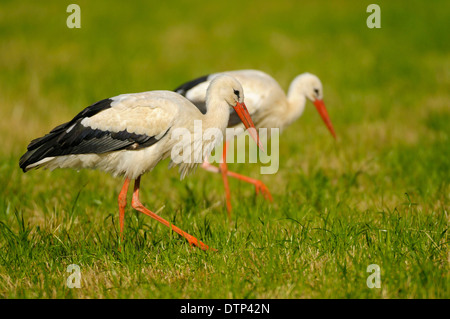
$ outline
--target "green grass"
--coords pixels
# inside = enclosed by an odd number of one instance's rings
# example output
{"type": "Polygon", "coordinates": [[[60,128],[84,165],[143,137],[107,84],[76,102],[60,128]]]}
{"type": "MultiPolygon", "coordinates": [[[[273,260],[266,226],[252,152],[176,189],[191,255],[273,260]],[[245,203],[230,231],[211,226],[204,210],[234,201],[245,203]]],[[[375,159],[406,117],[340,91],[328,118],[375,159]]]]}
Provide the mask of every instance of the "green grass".
{"type": "Polygon", "coordinates": [[[450,54],[448,38],[449,1],[376,2],[381,6],[381,29],[366,28],[368,1],[313,2],[287,1],[235,1],[219,2],[188,1],[127,4],[119,1],[106,4],[81,0],[82,29],[66,28],[66,2],[1,1],[0,8],[0,185],[0,298],[450,298],[448,234],[450,191],[450,54]],[[23,174],[17,164],[30,140],[43,134],[97,100],[124,93],[173,88],[187,80],[211,72],[244,68],[260,69],[272,74],[285,89],[294,76],[307,70],[318,75],[323,82],[327,107],[339,138],[334,142],[310,102],[303,116],[283,132],[280,143],[280,169],[278,174],[259,176],[259,164],[230,164],[229,169],[263,180],[275,196],[273,204],[255,196],[252,187],[231,179],[233,212],[232,222],[227,222],[221,178],[200,170],[180,183],[176,169],[167,170],[167,161],[142,178],[141,199],[146,206],[219,251],[214,253],[190,248],[187,242],[157,222],[128,208],[126,216],[125,242],[119,251],[117,196],[123,181],[98,171],[40,170],[23,174]],[[70,289],[66,286],[67,266],[75,263],[81,267],[82,289],[70,289]],[[369,289],[366,284],[368,265],[377,263],[381,268],[381,289],[369,289]]]}

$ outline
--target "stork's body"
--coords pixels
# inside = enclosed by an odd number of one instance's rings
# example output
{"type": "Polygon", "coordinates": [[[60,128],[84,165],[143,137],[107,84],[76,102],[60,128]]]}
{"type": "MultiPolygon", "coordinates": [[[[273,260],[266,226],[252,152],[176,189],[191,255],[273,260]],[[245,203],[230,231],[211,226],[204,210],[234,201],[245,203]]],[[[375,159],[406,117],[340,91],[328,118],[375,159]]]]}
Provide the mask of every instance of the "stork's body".
{"type": "MultiPolygon", "coordinates": [[[[123,230],[123,220],[129,182],[135,179],[135,184],[132,202],[133,208],[156,219],[188,239],[189,243],[205,249],[209,247],[147,209],[139,201],[140,177],[146,172],[150,171],[162,160],[170,156],[173,146],[180,142],[179,138],[172,138],[171,132],[181,129],[193,133],[196,121],[201,121],[203,131],[213,127],[224,133],[228,120],[231,106],[248,126],[254,126],[243,103],[243,92],[240,83],[230,76],[222,76],[211,82],[207,95],[207,111],[204,115],[190,102],[178,94],[168,91],[154,91],[121,95],[95,103],[82,111],[69,122],[59,125],[48,134],[31,142],[26,153],[22,157],[19,163],[24,172],[34,168],[44,167],[49,169],[62,168],[89,168],[98,169],[125,177],[125,182],[119,197],[121,237],[123,230]]],[[[191,134],[185,143],[190,143],[192,151],[201,149],[200,159],[206,158],[218,140],[207,140],[197,135],[191,134]]],[[[198,165],[194,160],[178,162],[181,179],[198,165]]],[[[193,154],[188,159],[193,159],[197,154],[193,154]]]]}
{"type": "MultiPolygon", "coordinates": [[[[190,81],[174,90],[184,96],[197,106],[204,113],[206,109],[206,89],[211,81],[218,76],[225,74],[233,76],[242,84],[246,97],[246,104],[249,112],[257,129],[262,128],[268,129],[277,128],[281,131],[301,116],[304,110],[308,98],[313,102],[332,135],[336,137],[334,130],[323,102],[323,90],[322,85],[318,77],[309,73],[300,74],[291,82],[287,95],[276,80],[264,72],[256,70],[238,70],[212,74],[190,81]]],[[[229,171],[225,160],[220,165],[220,169],[211,165],[206,161],[202,166],[206,169],[213,172],[221,172],[224,179],[227,196],[227,206],[229,213],[231,209],[230,197],[226,175],[254,184],[257,193],[261,192],[265,197],[271,200],[271,195],[267,187],[260,181],[229,171]]],[[[229,120],[228,127],[241,127],[237,117],[231,114],[229,120]]],[[[227,142],[224,146],[224,153],[227,148],[227,142]]]]}

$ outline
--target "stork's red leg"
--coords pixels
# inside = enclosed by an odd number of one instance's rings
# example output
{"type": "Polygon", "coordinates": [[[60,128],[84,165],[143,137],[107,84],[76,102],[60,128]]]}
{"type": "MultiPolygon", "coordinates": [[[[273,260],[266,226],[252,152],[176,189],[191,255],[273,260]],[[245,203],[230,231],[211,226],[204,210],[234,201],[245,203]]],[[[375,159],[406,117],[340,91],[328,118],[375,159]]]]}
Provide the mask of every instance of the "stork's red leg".
{"type": "MultiPolygon", "coordinates": [[[[228,180],[225,181],[224,173],[226,175],[243,181],[254,185],[255,187],[256,194],[259,194],[261,192],[265,199],[273,201],[272,195],[266,185],[262,181],[245,176],[228,170],[225,160],[221,163],[219,168],[211,164],[207,160],[206,159],[202,165],[202,168],[210,172],[217,173],[221,173],[224,180],[224,185],[226,181],[225,189],[229,188],[228,184],[228,180]]],[[[229,208],[229,212],[231,209],[231,204],[228,204],[230,196],[228,190],[227,197],[227,208],[229,208]]],[[[226,152],[225,144],[224,146],[224,153],[226,152]]],[[[227,141],[226,146],[229,146],[227,141]]]]}
{"type": "Polygon", "coordinates": [[[273,201],[272,195],[267,187],[262,181],[245,176],[237,173],[228,171],[228,176],[241,180],[245,182],[253,184],[255,187],[256,194],[259,194],[260,191],[262,195],[263,195],[265,199],[272,201],[273,201]]]}
{"type": "Polygon", "coordinates": [[[228,215],[228,218],[231,219],[231,210],[232,209],[231,202],[231,197],[229,187],[228,176],[227,178],[228,169],[226,161],[227,150],[229,141],[223,144],[222,162],[220,164],[220,170],[223,180],[226,196],[226,203],[228,215]]]}
{"type": "Polygon", "coordinates": [[[149,216],[170,228],[177,233],[187,239],[190,245],[194,245],[204,250],[212,250],[217,251],[213,248],[211,248],[196,238],[185,232],[174,225],[173,225],[158,215],[152,212],[143,206],[139,199],[140,176],[135,181],[135,182],[132,200],[132,207],[137,210],[149,216]]]}
{"type": "Polygon", "coordinates": [[[127,205],[127,193],[129,185],[130,179],[126,178],[120,193],[119,194],[118,199],[119,209],[119,213],[120,233],[120,238],[122,242],[123,240],[124,218],[126,203],[127,205]]]}

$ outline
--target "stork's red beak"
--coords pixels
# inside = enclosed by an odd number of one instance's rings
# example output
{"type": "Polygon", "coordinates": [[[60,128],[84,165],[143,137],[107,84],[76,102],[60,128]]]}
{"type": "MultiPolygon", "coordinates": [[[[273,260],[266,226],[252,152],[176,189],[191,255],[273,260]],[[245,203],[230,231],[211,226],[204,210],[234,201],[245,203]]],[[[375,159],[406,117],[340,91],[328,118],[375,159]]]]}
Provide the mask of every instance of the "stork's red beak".
{"type": "Polygon", "coordinates": [[[235,106],[233,107],[235,111],[248,131],[250,135],[255,141],[260,149],[264,151],[264,149],[259,139],[259,136],[253,122],[249,113],[246,107],[245,103],[241,103],[237,102],[235,106]]]}
{"type": "Polygon", "coordinates": [[[330,119],[324,103],[323,100],[322,100],[317,99],[313,102],[315,106],[323,120],[329,130],[335,139],[336,139],[336,135],[330,119]]]}

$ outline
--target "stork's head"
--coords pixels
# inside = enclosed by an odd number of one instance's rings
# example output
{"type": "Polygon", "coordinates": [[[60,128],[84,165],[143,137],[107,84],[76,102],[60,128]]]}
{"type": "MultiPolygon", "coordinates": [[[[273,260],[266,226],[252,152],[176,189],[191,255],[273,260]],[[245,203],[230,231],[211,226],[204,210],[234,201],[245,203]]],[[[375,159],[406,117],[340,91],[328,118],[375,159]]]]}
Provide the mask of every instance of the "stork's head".
{"type": "Polygon", "coordinates": [[[225,100],[229,106],[234,108],[237,103],[244,104],[244,94],[242,86],[234,77],[227,75],[223,74],[219,74],[213,78],[208,88],[207,92],[207,97],[213,97],[217,99],[225,100]]]}
{"type": "Polygon", "coordinates": [[[324,103],[323,100],[323,88],[322,84],[320,80],[317,76],[310,73],[303,73],[295,78],[293,82],[294,87],[300,91],[306,98],[312,101],[322,118],[324,122],[335,139],[336,135],[324,103]]]}
{"type": "Polygon", "coordinates": [[[322,84],[320,80],[317,76],[310,73],[304,73],[300,75],[294,80],[298,81],[298,85],[300,86],[303,93],[307,98],[313,102],[317,100],[322,100],[323,98],[323,88],[322,84]]]}
{"type": "Polygon", "coordinates": [[[261,149],[262,147],[256,129],[244,102],[244,92],[241,84],[233,76],[221,74],[214,78],[211,82],[207,90],[206,99],[206,103],[208,108],[217,101],[224,100],[237,114],[252,137],[261,149]]]}

